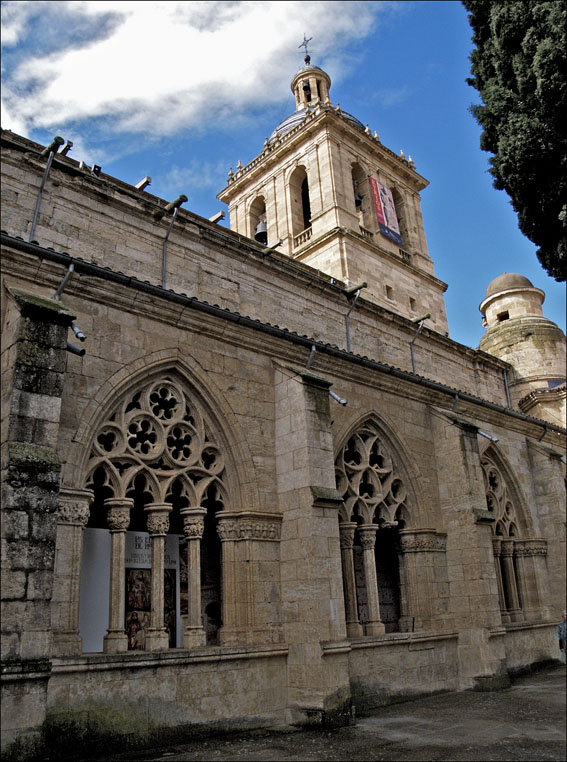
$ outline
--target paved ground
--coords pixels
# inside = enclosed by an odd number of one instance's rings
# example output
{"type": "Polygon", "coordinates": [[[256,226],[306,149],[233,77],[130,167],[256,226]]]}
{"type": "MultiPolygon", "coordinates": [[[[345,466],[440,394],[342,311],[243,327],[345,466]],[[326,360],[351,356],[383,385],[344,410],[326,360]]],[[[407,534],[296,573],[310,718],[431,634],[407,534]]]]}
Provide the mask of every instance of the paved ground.
{"type": "Polygon", "coordinates": [[[153,751],[127,754],[114,757],[106,755],[105,760],[135,760],[141,762],[205,762],[226,760],[230,762],[304,760],[375,760],[407,762],[453,760],[494,761],[566,760],[565,707],[565,667],[557,665],[515,680],[510,689],[487,693],[467,692],[438,695],[378,709],[373,716],[359,719],[355,726],[333,730],[310,730],[269,733],[250,732],[231,737],[203,740],[153,751]]]}

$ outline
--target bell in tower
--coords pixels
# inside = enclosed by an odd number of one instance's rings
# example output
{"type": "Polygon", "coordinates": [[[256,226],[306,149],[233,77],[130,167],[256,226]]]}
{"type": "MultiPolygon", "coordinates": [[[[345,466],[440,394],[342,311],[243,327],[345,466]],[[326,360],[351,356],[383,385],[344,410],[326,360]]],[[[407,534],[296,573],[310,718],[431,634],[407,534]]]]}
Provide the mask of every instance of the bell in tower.
{"type": "Polygon", "coordinates": [[[256,226],[254,239],[260,243],[267,245],[267,224],[265,215],[261,215],[258,219],[258,222],[256,226]]]}

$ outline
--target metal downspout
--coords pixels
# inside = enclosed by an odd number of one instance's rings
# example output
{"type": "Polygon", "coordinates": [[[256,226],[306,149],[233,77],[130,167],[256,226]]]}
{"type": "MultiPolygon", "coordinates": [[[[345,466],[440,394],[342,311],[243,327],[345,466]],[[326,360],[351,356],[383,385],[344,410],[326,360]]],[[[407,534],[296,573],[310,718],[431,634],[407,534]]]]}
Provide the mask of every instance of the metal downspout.
{"type": "Polygon", "coordinates": [[[177,206],[173,212],[172,218],[164,239],[163,242],[162,265],[162,279],[161,284],[163,288],[165,288],[166,280],[166,268],[167,246],[167,241],[179,210],[177,206]]]}
{"type": "Polygon", "coordinates": [[[61,145],[65,142],[63,138],[56,136],[50,145],[46,150],[49,150],[48,159],[43,175],[38,194],[31,228],[28,240],[30,242],[33,240],[38,218],[42,195],[46,182],[55,154],[61,145]]]}
{"type": "Polygon", "coordinates": [[[347,345],[347,352],[351,352],[350,330],[349,321],[349,317],[360,295],[361,289],[359,288],[356,292],[354,299],[348,311],[345,316],[346,339],[347,345]]]}

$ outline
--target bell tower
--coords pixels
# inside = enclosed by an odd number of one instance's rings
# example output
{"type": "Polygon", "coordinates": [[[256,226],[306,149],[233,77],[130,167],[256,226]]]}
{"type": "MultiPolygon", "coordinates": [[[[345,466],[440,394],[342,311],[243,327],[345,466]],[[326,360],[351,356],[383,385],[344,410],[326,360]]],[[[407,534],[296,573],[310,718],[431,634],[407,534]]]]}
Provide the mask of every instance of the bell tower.
{"type": "Polygon", "coordinates": [[[443,295],[447,285],[435,276],[426,241],[420,205],[420,193],[429,182],[417,173],[411,157],[396,154],[382,144],[378,135],[330,100],[331,79],[327,73],[313,64],[306,52],[304,63],[290,82],[297,108],[278,125],[266,139],[261,153],[243,167],[239,161],[235,172],[229,171],[227,185],[216,197],[229,205],[231,230],[270,246],[281,240],[277,250],[350,285],[367,282],[363,297],[410,319],[431,312],[430,328],[444,334],[448,329],[443,295]]]}

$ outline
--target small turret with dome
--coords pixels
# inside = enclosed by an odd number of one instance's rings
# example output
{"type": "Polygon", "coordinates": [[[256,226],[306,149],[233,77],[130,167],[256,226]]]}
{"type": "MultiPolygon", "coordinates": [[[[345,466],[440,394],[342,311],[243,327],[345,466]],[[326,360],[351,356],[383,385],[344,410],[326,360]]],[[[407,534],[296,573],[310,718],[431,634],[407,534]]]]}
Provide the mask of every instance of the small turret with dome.
{"type": "Polygon", "coordinates": [[[516,273],[504,273],[493,280],[488,286],[485,297],[479,307],[487,330],[481,339],[479,348],[511,364],[513,369],[509,381],[512,403],[526,413],[565,427],[566,409],[566,354],[565,337],[560,328],[543,314],[544,291],[535,287],[527,277],[516,273]]]}

